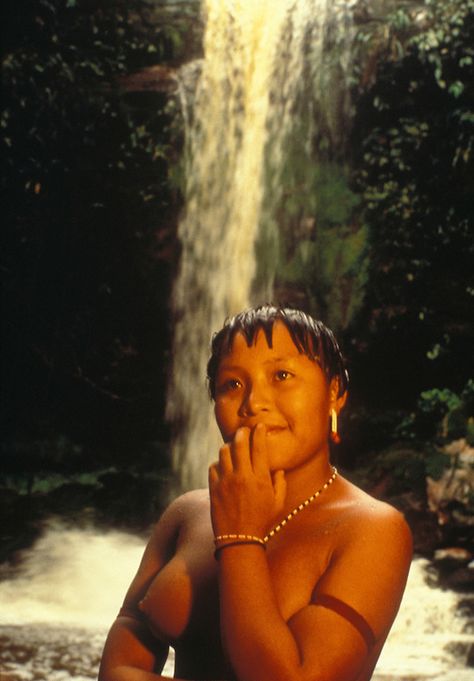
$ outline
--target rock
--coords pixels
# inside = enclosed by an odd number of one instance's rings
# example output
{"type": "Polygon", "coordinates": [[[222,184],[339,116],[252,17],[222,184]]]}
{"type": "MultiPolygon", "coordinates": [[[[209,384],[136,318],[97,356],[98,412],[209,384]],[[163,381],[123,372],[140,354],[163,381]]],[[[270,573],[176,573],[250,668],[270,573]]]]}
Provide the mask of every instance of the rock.
{"type": "Polygon", "coordinates": [[[474,634],[474,594],[470,595],[466,595],[460,599],[457,605],[456,614],[461,617],[465,620],[465,625],[463,629],[463,633],[468,634],[474,634]]]}
{"type": "Polygon", "coordinates": [[[474,667],[474,644],[471,644],[467,655],[466,664],[467,667],[474,667]]]}
{"type": "Polygon", "coordinates": [[[421,555],[431,557],[435,549],[439,546],[442,536],[436,515],[432,513],[410,509],[403,512],[412,532],[414,543],[414,552],[421,555]]]}
{"type": "Polygon", "coordinates": [[[434,554],[434,566],[438,573],[438,580],[441,586],[458,591],[470,591],[474,586],[474,563],[472,560],[473,555],[472,551],[465,547],[459,546],[452,546],[438,549],[434,554]]]}
{"type": "Polygon", "coordinates": [[[456,562],[464,562],[468,563],[474,555],[469,550],[461,547],[447,547],[435,551],[434,556],[434,561],[441,561],[448,560],[456,562]]]}
{"type": "Polygon", "coordinates": [[[443,452],[449,458],[447,467],[440,478],[436,480],[430,477],[427,478],[427,496],[429,509],[440,515],[440,522],[444,521],[443,510],[450,502],[456,501],[463,505],[468,505],[474,494],[474,448],[469,447],[464,438],[452,442],[445,446],[443,452]]]}
{"type": "Polygon", "coordinates": [[[121,76],[118,80],[121,87],[128,92],[158,91],[161,92],[174,93],[177,88],[176,70],[165,66],[156,65],[147,67],[138,71],[121,76]]]}
{"type": "Polygon", "coordinates": [[[455,440],[446,445],[444,449],[445,453],[451,456],[455,456],[463,454],[466,450],[473,449],[468,447],[465,438],[461,438],[456,440],[455,440]]]}
{"type": "Polygon", "coordinates": [[[460,592],[468,592],[474,589],[474,570],[469,568],[467,567],[461,567],[454,570],[447,570],[449,571],[440,570],[439,577],[439,582],[442,587],[451,589],[460,592]]]}

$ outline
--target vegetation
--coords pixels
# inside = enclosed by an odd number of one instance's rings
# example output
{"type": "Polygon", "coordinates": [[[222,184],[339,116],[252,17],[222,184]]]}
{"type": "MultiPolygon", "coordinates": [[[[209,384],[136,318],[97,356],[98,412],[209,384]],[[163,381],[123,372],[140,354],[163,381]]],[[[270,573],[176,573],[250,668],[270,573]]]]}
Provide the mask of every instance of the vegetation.
{"type": "MultiPolygon", "coordinates": [[[[179,186],[182,127],[172,83],[173,68],[199,53],[201,27],[195,2],[153,2],[149,0],[37,0],[30,3],[4,2],[2,75],[4,104],[0,124],[5,173],[0,185],[3,207],[1,262],[2,289],[2,500],[12,519],[33,523],[37,513],[96,508],[101,518],[124,524],[133,515],[146,523],[155,513],[168,462],[168,431],[163,417],[170,335],[170,286],[179,254],[175,229],[182,200],[179,186]],[[17,496],[30,498],[29,510],[19,506],[17,496]],[[152,74],[151,86],[137,75],[152,74]]],[[[277,279],[279,298],[294,292],[343,335],[352,375],[350,416],[343,425],[346,437],[340,456],[346,465],[365,467],[376,452],[376,472],[393,469],[401,490],[423,483],[426,474],[440,471],[440,453],[450,438],[467,437],[472,444],[472,322],[473,280],[474,0],[426,0],[424,6],[398,8],[384,24],[369,22],[358,30],[352,83],[357,107],[349,156],[319,149],[319,164],[305,162],[296,143],[282,181],[287,191],[273,220],[283,226],[277,279]]],[[[6,540],[11,549],[16,541],[7,520],[6,540]]]]}
{"type": "Polygon", "coordinates": [[[474,2],[426,0],[423,10],[398,9],[391,17],[390,38],[377,60],[378,67],[369,90],[362,96],[355,125],[356,184],[364,202],[364,218],[369,228],[371,260],[365,311],[356,324],[357,350],[366,350],[366,361],[360,365],[360,372],[373,377],[367,388],[371,393],[381,378],[401,407],[406,406],[421,390],[442,385],[459,391],[472,374],[472,354],[473,332],[470,313],[474,294],[472,259],[474,253],[472,196],[474,124],[474,2]],[[390,357],[390,371],[383,370],[386,357],[390,357]],[[402,374],[406,375],[404,382],[396,379],[402,374]]]}
{"type": "Polygon", "coordinates": [[[47,476],[51,486],[88,473],[91,487],[106,492],[105,472],[126,469],[131,477],[166,465],[167,433],[163,421],[166,356],[169,344],[169,278],[175,261],[174,230],[181,199],[179,191],[170,181],[182,141],[174,103],[159,87],[144,92],[130,86],[125,76],[157,63],[169,68],[192,49],[195,41],[184,40],[196,23],[191,4],[181,4],[179,22],[157,24],[153,12],[177,11],[171,6],[158,8],[141,0],[38,0],[28,3],[4,2],[2,73],[4,107],[0,117],[1,144],[5,170],[0,188],[3,208],[1,271],[3,292],[2,319],[2,484],[32,493],[44,487],[47,476]]]}

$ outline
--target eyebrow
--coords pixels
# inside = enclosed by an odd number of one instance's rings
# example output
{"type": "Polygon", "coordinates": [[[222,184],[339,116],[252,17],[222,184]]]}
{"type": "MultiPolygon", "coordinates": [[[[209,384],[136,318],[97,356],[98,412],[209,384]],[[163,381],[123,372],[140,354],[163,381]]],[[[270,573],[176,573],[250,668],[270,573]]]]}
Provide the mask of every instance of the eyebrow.
{"type": "MultiPolygon", "coordinates": [[[[284,356],[273,358],[266,360],[261,364],[265,365],[269,365],[281,362],[285,362],[290,361],[298,357],[298,355],[293,356],[284,356]]],[[[220,364],[218,368],[218,372],[223,371],[237,371],[246,368],[237,364],[236,365],[228,364],[227,365],[225,361],[220,364]]]]}
{"type": "Polygon", "coordinates": [[[279,362],[283,362],[290,361],[298,357],[299,356],[299,352],[298,355],[292,355],[273,358],[266,361],[262,363],[266,365],[269,364],[273,364],[279,362]]]}
{"type": "Polygon", "coordinates": [[[237,371],[241,369],[242,368],[238,365],[234,365],[220,364],[218,367],[217,373],[221,372],[222,371],[237,371]]]}

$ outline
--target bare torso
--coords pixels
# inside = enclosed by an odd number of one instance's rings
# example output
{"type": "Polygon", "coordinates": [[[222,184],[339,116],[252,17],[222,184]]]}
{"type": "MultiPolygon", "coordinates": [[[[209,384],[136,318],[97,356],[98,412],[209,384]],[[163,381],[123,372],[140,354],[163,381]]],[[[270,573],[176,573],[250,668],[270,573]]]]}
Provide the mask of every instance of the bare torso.
{"type": "MultiPolygon", "coordinates": [[[[400,513],[369,496],[330,469],[328,440],[329,426],[343,407],[348,392],[341,388],[342,373],[330,379],[313,355],[313,345],[303,353],[285,323],[277,321],[272,330],[272,342],[260,328],[252,343],[240,332],[234,335],[231,347],[220,357],[215,378],[215,417],[223,439],[218,460],[209,467],[209,490],[200,490],[181,496],[167,509],[156,526],[139,569],[126,596],[123,611],[110,630],[102,659],[99,681],[158,681],[170,644],[176,651],[175,679],[203,681],[368,681],[399,605],[411,560],[411,535],[400,513]],[[290,515],[292,519],[266,543],[262,541],[273,525],[290,515]],[[214,561],[214,535],[220,558],[214,561]]],[[[314,337],[311,324],[303,333],[314,337]]]]}
{"type": "MultiPolygon", "coordinates": [[[[153,577],[139,606],[150,628],[157,640],[173,646],[176,652],[176,677],[186,679],[233,679],[232,674],[224,659],[220,639],[217,569],[209,507],[209,495],[207,490],[199,490],[186,496],[186,502],[180,506],[179,527],[170,550],[171,558],[153,577]]],[[[340,479],[338,493],[321,504],[316,504],[294,518],[283,531],[271,539],[267,547],[267,558],[280,613],[287,623],[299,611],[311,602],[318,603],[318,588],[333,563],[348,544],[363,539],[364,528],[372,516],[377,520],[382,503],[373,499],[346,481],[340,479]]],[[[370,654],[356,681],[367,681],[371,675],[387,633],[371,644],[370,654]]]]}

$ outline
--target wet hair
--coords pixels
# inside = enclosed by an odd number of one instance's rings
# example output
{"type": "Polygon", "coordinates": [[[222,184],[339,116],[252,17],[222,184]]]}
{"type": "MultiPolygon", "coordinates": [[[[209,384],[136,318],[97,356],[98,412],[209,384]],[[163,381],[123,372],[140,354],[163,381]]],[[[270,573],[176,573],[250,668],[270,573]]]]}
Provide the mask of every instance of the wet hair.
{"type": "Polygon", "coordinates": [[[338,396],[342,396],[347,391],[349,379],[342,354],[332,331],[320,321],[313,318],[301,310],[285,307],[279,307],[272,305],[264,305],[248,309],[226,320],[222,329],[213,335],[211,346],[211,355],[207,367],[207,374],[210,397],[215,400],[216,390],[216,377],[221,359],[231,351],[233,342],[237,333],[241,333],[245,338],[249,348],[254,342],[259,330],[263,330],[268,346],[272,348],[272,333],[275,322],[282,322],[288,330],[297,349],[319,365],[325,374],[328,384],[335,378],[338,383],[338,396]]]}

